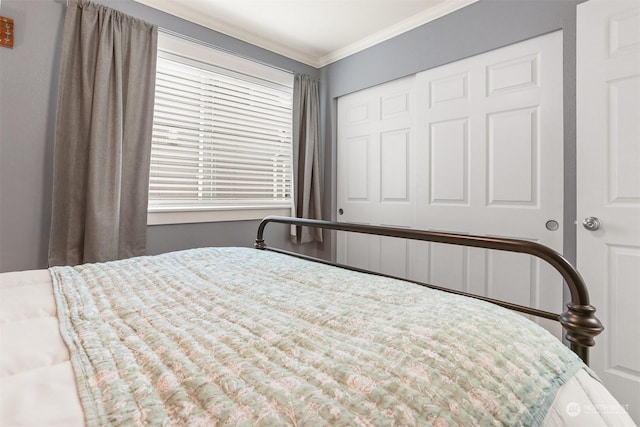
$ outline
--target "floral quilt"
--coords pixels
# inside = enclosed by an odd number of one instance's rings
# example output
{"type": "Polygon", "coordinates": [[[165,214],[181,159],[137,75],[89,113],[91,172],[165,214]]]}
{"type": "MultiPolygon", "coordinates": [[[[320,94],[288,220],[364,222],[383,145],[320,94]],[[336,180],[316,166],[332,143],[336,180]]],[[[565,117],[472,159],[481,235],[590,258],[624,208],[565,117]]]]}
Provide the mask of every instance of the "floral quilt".
{"type": "Polygon", "coordinates": [[[407,282],[353,272],[266,251],[244,248],[204,248],[105,263],[51,268],[61,330],[69,348],[87,425],[256,426],[406,426],[539,425],[560,386],[584,365],[571,351],[540,327],[524,317],[485,302],[432,290],[407,282]]]}

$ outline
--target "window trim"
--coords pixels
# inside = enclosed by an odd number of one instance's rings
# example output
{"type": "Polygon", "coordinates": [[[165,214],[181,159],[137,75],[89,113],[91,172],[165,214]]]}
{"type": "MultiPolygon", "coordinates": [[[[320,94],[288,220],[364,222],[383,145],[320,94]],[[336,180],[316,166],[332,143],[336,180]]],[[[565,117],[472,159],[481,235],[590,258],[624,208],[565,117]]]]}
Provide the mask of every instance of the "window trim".
{"type": "Polygon", "coordinates": [[[293,207],[275,207],[253,206],[222,206],[215,208],[180,210],[174,208],[163,210],[156,209],[147,213],[147,225],[158,225],[192,223],[213,222],[241,221],[248,220],[260,220],[269,215],[289,216],[293,216],[293,207]]]}
{"type": "MultiPolygon", "coordinates": [[[[293,72],[286,71],[229,53],[196,40],[172,34],[165,31],[158,31],[158,55],[161,56],[164,52],[184,58],[189,61],[212,64],[212,68],[232,76],[246,76],[250,79],[255,76],[272,84],[289,88],[293,91],[293,72]]],[[[251,220],[257,220],[269,215],[295,216],[295,202],[293,198],[293,175],[291,185],[292,194],[290,202],[275,202],[272,206],[268,203],[257,206],[248,200],[246,204],[238,203],[216,206],[209,205],[200,207],[196,205],[180,207],[155,205],[147,207],[147,225],[152,225],[251,220]]]]}

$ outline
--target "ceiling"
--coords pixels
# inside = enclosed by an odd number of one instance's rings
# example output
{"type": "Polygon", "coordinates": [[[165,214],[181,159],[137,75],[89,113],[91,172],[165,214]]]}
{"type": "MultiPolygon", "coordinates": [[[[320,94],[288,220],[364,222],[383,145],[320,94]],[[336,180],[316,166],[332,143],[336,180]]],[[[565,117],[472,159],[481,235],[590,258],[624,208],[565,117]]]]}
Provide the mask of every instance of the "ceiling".
{"type": "Polygon", "coordinates": [[[321,67],[376,44],[477,1],[473,0],[188,0],[135,0],[141,3],[269,50],[317,68],[321,67]]]}

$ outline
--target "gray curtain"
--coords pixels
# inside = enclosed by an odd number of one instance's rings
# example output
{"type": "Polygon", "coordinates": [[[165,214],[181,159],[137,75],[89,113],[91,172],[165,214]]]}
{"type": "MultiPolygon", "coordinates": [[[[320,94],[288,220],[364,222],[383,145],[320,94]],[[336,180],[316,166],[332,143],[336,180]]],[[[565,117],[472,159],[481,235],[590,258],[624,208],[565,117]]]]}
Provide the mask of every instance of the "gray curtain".
{"type": "MultiPolygon", "coordinates": [[[[305,75],[296,75],[294,80],[293,103],[293,137],[294,197],[296,214],[297,218],[321,219],[321,190],[320,186],[321,180],[319,162],[319,95],[318,82],[305,75]]],[[[296,240],[299,244],[316,241],[322,242],[322,230],[304,227],[295,227],[296,240]]]]}
{"type": "Polygon", "coordinates": [[[84,0],[69,0],[64,25],[58,95],[54,156],[53,204],[49,251],[49,265],[70,265],[119,259],[144,254],[146,250],[146,223],[151,136],[154,100],[157,38],[157,27],[104,6],[84,0]]]}

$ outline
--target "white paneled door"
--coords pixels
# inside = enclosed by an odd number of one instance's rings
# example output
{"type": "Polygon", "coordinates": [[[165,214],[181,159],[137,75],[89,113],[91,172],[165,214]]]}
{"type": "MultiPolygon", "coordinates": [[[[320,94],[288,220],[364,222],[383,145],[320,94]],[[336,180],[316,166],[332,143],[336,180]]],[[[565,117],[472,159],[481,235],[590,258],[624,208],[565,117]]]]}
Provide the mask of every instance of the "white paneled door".
{"type": "Polygon", "coordinates": [[[589,287],[592,301],[605,328],[604,332],[596,338],[596,345],[591,357],[591,365],[621,404],[625,406],[636,423],[640,424],[640,1],[591,0],[578,6],[577,19],[577,127],[578,220],[577,224],[578,268],[589,287]]]}
{"type": "MultiPolygon", "coordinates": [[[[337,191],[339,204],[338,221],[411,228],[415,209],[414,168],[412,162],[415,158],[415,91],[414,86],[415,76],[405,78],[338,99],[338,144],[337,148],[338,170],[337,191]]],[[[337,233],[338,262],[405,277],[407,268],[407,243],[390,238],[368,236],[351,233],[337,233]]]]}
{"type": "MultiPolygon", "coordinates": [[[[417,74],[416,81],[418,104],[416,155],[424,166],[416,170],[416,228],[494,236],[523,238],[542,243],[562,253],[563,200],[562,33],[556,32],[417,74]]],[[[425,263],[415,263],[411,276],[425,281],[559,313],[562,307],[562,282],[558,275],[545,263],[525,255],[465,248],[451,248],[433,244],[422,247],[425,263]]]]}
{"type": "MultiPolygon", "coordinates": [[[[523,238],[538,241],[562,252],[563,201],[562,32],[556,32],[420,73],[414,76],[343,97],[338,100],[338,191],[337,196],[338,220],[472,234],[523,238]]],[[[521,255],[415,242],[407,243],[381,238],[338,236],[338,261],[456,289],[469,291],[557,312],[562,309],[562,286],[560,278],[546,264],[521,255]]]]}

